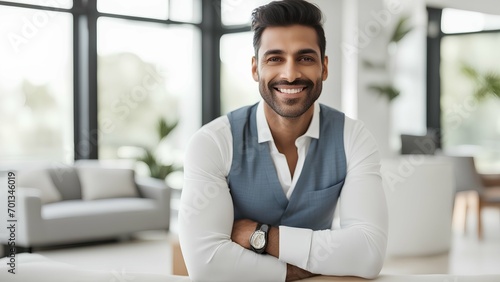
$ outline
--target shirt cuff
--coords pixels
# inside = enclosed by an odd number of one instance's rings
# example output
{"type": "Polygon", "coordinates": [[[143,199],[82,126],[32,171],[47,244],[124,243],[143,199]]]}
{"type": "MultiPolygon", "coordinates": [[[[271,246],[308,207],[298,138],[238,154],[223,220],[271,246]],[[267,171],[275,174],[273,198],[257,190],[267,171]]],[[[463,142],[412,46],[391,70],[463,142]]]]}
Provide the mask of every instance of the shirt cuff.
{"type": "Polygon", "coordinates": [[[310,250],[313,231],[310,229],[298,228],[283,226],[279,226],[279,259],[285,262],[296,266],[303,269],[306,269],[308,262],[310,250]]]}

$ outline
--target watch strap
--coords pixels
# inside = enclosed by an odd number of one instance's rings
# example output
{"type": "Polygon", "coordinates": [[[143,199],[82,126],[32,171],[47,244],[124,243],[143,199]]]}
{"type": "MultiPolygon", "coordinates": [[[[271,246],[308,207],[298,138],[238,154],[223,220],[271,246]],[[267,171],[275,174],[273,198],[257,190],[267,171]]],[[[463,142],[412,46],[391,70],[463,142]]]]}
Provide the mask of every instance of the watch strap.
{"type": "Polygon", "coordinates": [[[266,233],[266,239],[267,241],[267,237],[269,230],[270,226],[267,224],[260,224],[260,227],[258,224],[259,229],[264,232],[266,233]]]}

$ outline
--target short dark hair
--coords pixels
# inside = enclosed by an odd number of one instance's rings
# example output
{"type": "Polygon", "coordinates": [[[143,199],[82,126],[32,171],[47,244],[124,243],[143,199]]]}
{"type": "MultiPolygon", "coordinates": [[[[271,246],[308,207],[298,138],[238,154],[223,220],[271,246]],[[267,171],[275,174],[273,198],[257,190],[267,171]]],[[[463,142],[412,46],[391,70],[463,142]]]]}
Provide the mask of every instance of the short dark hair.
{"type": "Polygon", "coordinates": [[[323,26],[323,18],[321,10],[316,5],[303,0],[284,0],[282,1],[273,1],[266,5],[261,6],[253,10],[252,15],[252,30],[254,31],[253,44],[256,58],[260,47],[262,34],[265,28],[273,26],[288,26],[296,24],[314,28],[317,34],[318,44],[320,48],[321,57],[323,60],[325,55],[326,41],[323,26]]]}

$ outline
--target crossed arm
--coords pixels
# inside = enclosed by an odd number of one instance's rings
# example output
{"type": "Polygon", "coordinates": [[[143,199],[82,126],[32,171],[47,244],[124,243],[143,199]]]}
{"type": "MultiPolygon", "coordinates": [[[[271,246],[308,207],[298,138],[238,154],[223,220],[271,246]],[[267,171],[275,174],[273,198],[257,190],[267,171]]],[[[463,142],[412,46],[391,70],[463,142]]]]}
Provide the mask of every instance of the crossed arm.
{"type": "Polygon", "coordinates": [[[181,245],[190,277],[194,281],[278,281],[293,280],[307,277],[313,274],[342,276],[349,275],[371,278],[378,276],[383,263],[387,239],[387,213],[384,194],[379,173],[379,158],[375,144],[370,135],[362,134],[362,128],[351,138],[356,140],[355,144],[345,150],[348,161],[348,173],[339,201],[340,229],[313,231],[308,229],[279,226],[272,227],[266,255],[257,254],[250,250],[248,240],[257,224],[249,219],[234,222],[233,205],[226,179],[228,169],[225,165],[232,157],[223,149],[232,144],[227,140],[214,141],[218,133],[200,132],[193,138],[188,147],[185,165],[185,183],[182,194],[179,218],[180,228],[179,232],[181,245]]]}
{"type": "MultiPolygon", "coordinates": [[[[231,235],[231,240],[246,249],[250,250],[249,238],[256,228],[258,223],[249,219],[241,219],[234,222],[231,235]]],[[[279,259],[279,228],[272,226],[268,233],[268,242],[265,250],[267,254],[279,259]]],[[[310,272],[287,263],[286,281],[292,281],[304,279],[315,275],[310,272]]]]}

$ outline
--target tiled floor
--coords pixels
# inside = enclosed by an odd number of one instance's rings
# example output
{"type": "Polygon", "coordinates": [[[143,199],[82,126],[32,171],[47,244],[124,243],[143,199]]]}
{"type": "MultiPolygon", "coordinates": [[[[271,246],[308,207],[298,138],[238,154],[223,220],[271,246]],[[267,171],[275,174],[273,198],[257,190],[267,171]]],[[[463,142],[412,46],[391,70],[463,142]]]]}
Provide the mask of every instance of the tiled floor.
{"type": "MultiPolygon", "coordinates": [[[[485,211],[484,239],[479,242],[474,232],[475,222],[471,221],[466,235],[459,230],[454,229],[452,248],[449,253],[429,257],[409,258],[388,258],[381,273],[386,274],[462,274],[466,275],[500,273],[500,212],[494,209],[485,211]]],[[[89,269],[105,270],[123,272],[146,272],[166,274],[171,274],[171,250],[168,242],[172,235],[162,231],[140,232],[132,241],[112,242],[67,248],[42,250],[36,252],[54,260],[68,263],[89,269]]],[[[172,223],[175,231],[175,219],[172,223]]]]}

